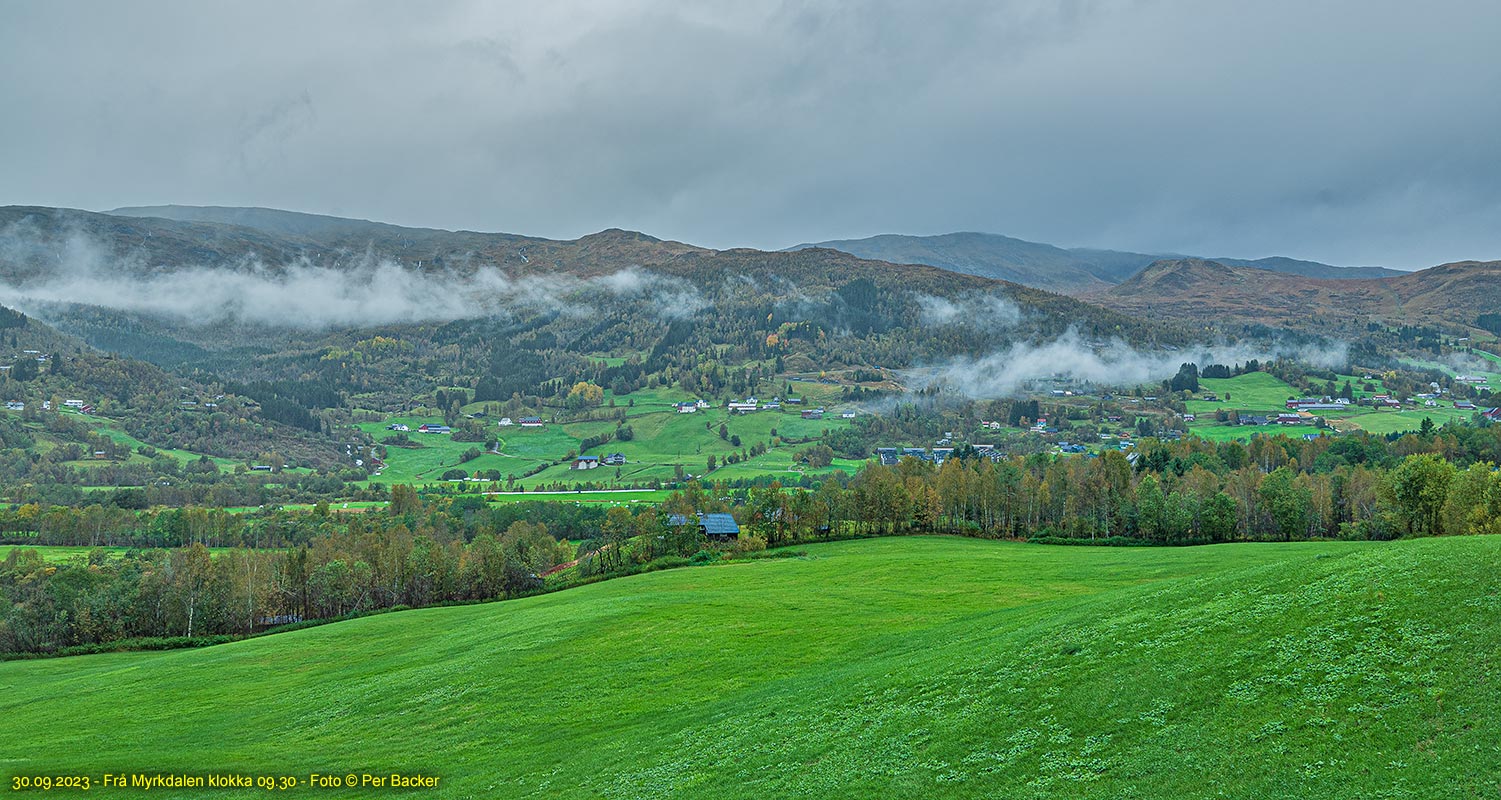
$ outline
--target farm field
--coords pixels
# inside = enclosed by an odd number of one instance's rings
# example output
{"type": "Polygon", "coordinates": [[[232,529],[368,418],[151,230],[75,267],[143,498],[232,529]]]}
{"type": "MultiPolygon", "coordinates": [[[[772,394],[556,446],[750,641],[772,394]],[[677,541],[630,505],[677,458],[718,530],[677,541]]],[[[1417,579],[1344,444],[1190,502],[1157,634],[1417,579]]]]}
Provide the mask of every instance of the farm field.
{"type": "Polygon", "coordinates": [[[624,505],[642,503],[656,504],[664,501],[672,492],[668,490],[610,490],[604,491],[534,492],[487,494],[486,498],[488,502],[507,503],[543,501],[556,502],[570,502],[597,505],[624,505]]]}
{"type": "Polygon", "coordinates": [[[1201,391],[1217,393],[1225,401],[1211,402],[1198,400],[1188,401],[1188,411],[1195,413],[1207,412],[1211,413],[1217,410],[1241,409],[1255,412],[1283,410],[1289,397],[1299,394],[1292,386],[1272,375],[1264,372],[1253,372],[1231,378],[1200,378],[1201,391]],[[1224,399],[1228,393],[1230,399],[1224,399]]]}
{"type": "MultiPolygon", "coordinates": [[[[379,440],[390,434],[386,425],[400,423],[411,427],[408,437],[420,448],[387,447],[386,468],[369,482],[418,485],[439,482],[444,471],[458,467],[470,472],[497,469],[504,477],[517,475],[515,486],[529,489],[556,484],[588,483],[614,485],[676,480],[678,465],[689,475],[703,475],[710,455],[719,462],[760,442],[772,447],[767,453],[738,464],[723,466],[714,473],[714,478],[773,476],[796,477],[803,469],[794,465],[794,454],[828,432],[851,424],[833,413],[821,420],[805,420],[794,410],[733,416],[723,409],[709,409],[693,414],[678,414],[669,403],[678,401],[677,394],[660,390],[645,401],[639,399],[626,418],[634,434],[630,441],[611,441],[582,453],[578,452],[584,438],[614,432],[614,421],[592,421],[549,424],[540,430],[493,426],[501,453],[488,452],[461,464],[460,455],[470,448],[483,448],[483,443],[455,442],[448,436],[415,433],[420,424],[442,422],[437,418],[395,417],[379,423],[361,423],[357,426],[379,440]],[[600,456],[619,452],[627,458],[625,466],[575,470],[563,457],[570,452],[600,456]],[[543,466],[537,474],[525,474],[543,466]],[[718,435],[723,424],[726,436],[718,435]]],[[[821,475],[836,467],[852,471],[864,462],[841,460],[833,467],[812,471],[821,475]]]]}
{"type": "MultiPolygon", "coordinates": [[[[1267,373],[1250,373],[1228,379],[1200,379],[1202,390],[1230,396],[1230,400],[1223,402],[1192,400],[1186,402],[1186,409],[1198,417],[1188,428],[1194,435],[1215,441],[1246,440],[1256,434],[1299,436],[1316,430],[1311,426],[1232,426],[1217,422],[1213,416],[1216,411],[1233,409],[1258,414],[1284,411],[1287,398],[1297,394],[1293,387],[1267,373]]],[[[1352,407],[1348,412],[1333,412],[1322,415],[1331,420],[1347,420],[1362,429],[1377,435],[1417,431],[1426,416],[1439,426],[1452,422],[1464,422],[1473,418],[1475,412],[1452,408],[1452,401],[1444,400],[1442,406],[1406,408],[1400,411],[1377,410],[1369,407],[1352,407]]],[[[1378,392],[1366,392],[1359,388],[1363,382],[1359,376],[1340,376],[1340,385],[1349,378],[1357,398],[1382,392],[1380,380],[1369,381],[1377,387],[1378,392]]]]}
{"type": "MultiPolygon", "coordinates": [[[[120,556],[134,549],[126,547],[103,547],[95,548],[83,546],[43,545],[0,545],[0,560],[7,558],[11,551],[21,549],[36,550],[42,557],[44,561],[54,563],[78,559],[87,559],[90,553],[96,549],[106,552],[111,558],[120,556]]],[[[235,548],[213,547],[208,548],[211,555],[234,549],[235,548]]]]}
{"type": "MultiPolygon", "coordinates": [[[[393,613],[199,650],[114,654],[0,664],[0,758],[7,774],[99,773],[111,770],[299,774],[422,772],[442,779],[430,797],[697,798],[764,797],[1186,797],[1329,798],[1494,796],[1501,778],[1501,683],[1494,674],[1501,633],[1493,621],[1501,588],[1501,538],[1461,537],[1382,543],[1242,544],[1192,548],[1069,548],[938,537],[907,537],[808,546],[808,558],[767,560],[645,574],[519,601],[393,613]]],[[[330,789],[319,797],[369,797],[369,791],[330,789]]],[[[197,797],[192,790],[157,789],[153,797],[197,797]]]]}

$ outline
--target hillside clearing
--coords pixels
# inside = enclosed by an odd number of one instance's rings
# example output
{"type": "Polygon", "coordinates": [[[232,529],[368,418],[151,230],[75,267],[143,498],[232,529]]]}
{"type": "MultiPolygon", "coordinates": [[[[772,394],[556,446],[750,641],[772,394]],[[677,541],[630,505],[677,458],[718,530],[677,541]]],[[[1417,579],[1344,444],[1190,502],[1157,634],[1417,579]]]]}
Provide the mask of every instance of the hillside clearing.
{"type": "Polygon", "coordinates": [[[439,797],[1210,797],[1442,797],[1494,795],[1501,770],[1501,690],[1493,676],[1501,634],[1493,621],[1501,589],[1501,539],[1473,537],[1387,543],[1246,544],[1193,548],[1061,548],[934,536],[810,545],[809,557],[653,573],[513,602],[390,614],[194,651],[107,655],[0,664],[0,755],[12,773],[130,770],[276,772],[418,771],[443,777],[439,797]]]}

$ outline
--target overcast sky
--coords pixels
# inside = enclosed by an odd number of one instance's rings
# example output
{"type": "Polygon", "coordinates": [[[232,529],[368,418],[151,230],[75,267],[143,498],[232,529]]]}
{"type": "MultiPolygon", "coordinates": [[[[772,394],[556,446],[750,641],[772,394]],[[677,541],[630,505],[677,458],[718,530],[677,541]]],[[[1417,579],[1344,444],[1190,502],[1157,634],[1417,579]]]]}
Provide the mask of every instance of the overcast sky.
{"type": "Polygon", "coordinates": [[[1334,263],[1419,267],[1466,258],[1501,259],[1501,3],[1393,0],[906,2],[370,2],[132,3],[0,0],[0,203],[105,209],[144,204],[257,205],[421,225],[569,238],[613,226],[709,246],[773,247],[888,232],[925,234],[977,229],[1059,244],[1239,257],[1290,255],[1334,263]]]}

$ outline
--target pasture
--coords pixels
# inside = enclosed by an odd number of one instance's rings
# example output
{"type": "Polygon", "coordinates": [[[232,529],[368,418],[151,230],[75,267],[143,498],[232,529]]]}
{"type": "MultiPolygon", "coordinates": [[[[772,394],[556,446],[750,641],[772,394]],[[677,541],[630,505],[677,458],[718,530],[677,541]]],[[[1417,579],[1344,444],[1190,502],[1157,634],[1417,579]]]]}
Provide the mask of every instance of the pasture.
{"type": "MultiPolygon", "coordinates": [[[[419,772],[442,777],[431,798],[633,798],[1490,797],[1501,788],[1501,680],[1494,674],[1501,645],[1501,538],[1465,537],[1384,543],[1239,544],[1192,548],[1055,547],[939,537],[909,537],[809,545],[806,558],[756,561],[645,574],[518,601],[393,613],[198,650],[112,654],[0,664],[0,759],[6,775],[132,771],[309,774],[419,772]]],[[[328,789],[319,797],[370,797],[370,791],[328,789]]],[[[157,789],[153,797],[199,797],[197,790],[157,789]]],[[[136,796],[96,787],[100,797],[136,796]]]]}
{"type": "Polygon", "coordinates": [[[357,426],[379,441],[393,433],[385,428],[394,422],[409,425],[412,447],[387,447],[386,469],[369,480],[389,485],[407,483],[417,485],[439,482],[444,471],[460,467],[470,473],[497,468],[503,477],[518,476],[514,487],[530,489],[560,484],[592,483],[613,486],[676,481],[679,466],[686,475],[702,476],[712,455],[720,466],[728,456],[748,451],[754,444],[766,444],[767,452],[733,465],[722,466],[713,473],[714,478],[774,476],[793,479],[805,471],[824,475],[834,468],[852,471],[864,462],[839,460],[832,467],[810,470],[795,462],[795,452],[817,442],[825,433],[851,424],[833,413],[821,420],[804,420],[796,407],[736,416],[723,409],[708,409],[692,414],[679,414],[670,404],[680,399],[677,393],[659,389],[654,393],[636,392],[637,405],[626,412],[633,436],[629,441],[613,440],[581,453],[583,439],[614,433],[617,424],[610,420],[551,423],[540,429],[524,429],[517,425],[500,427],[490,420],[500,453],[489,452],[463,463],[459,457],[469,448],[483,448],[483,443],[454,442],[450,435],[417,434],[420,424],[442,422],[436,418],[394,417],[379,423],[361,423],[357,426]],[[566,454],[603,456],[618,452],[627,458],[624,466],[575,471],[566,454]]]}

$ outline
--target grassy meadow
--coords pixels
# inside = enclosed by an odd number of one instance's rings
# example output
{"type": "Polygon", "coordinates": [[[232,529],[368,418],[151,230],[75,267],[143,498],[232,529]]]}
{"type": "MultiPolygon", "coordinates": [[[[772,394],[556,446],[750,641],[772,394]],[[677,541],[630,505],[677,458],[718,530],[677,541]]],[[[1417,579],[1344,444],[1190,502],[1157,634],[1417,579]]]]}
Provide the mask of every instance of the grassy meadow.
{"type": "MultiPolygon", "coordinates": [[[[518,601],[393,613],[199,650],[113,654],[0,664],[0,772],[10,775],[158,771],[288,774],[406,771],[442,776],[430,797],[613,798],[871,797],[876,798],[1259,798],[1494,797],[1501,788],[1501,625],[1501,539],[1480,537],[1377,543],[1242,544],[1191,548],[1069,548],[938,537],[911,537],[809,545],[806,558],[753,561],[646,574],[518,601]]],[[[194,790],[157,789],[153,797],[200,797],[194,790]]],[[[319,797],[371,797],[369,792],[332,789],[319,797]]],[[[215,797],[253,796],[246,790],[214,792],[215,797]]]]}
{"type": "MultiPolygon", "coordinates": [[[[681,393],[660,390],[654,393],[635,392],[636,406],[627,409],[627,422],[634,434],[631,441],[613,441],[580,453],[583,439],[614,432],[615,421],[591,421],[550,424],[540,429],[524,429],[516,425],[502,428],[489,421],[498,440],[498,452],[487,452],[465,463],[460,456],[469,448],[484,448],[482,443],[456,442],[448,435],[419,434],[415,430],[423,423],[441,423],[441,419],[404,416],[356,426],[380,440],[390,435],[388,424],[407,424],[414,447],[388,447],[385,470],[369,480],[387,485],[439,483],[444,472],[457,467],[470,472],[498,469],[503,477],[517,475],[516,486],[528,489],[555,484],[602,483],[609,485],[643,484],[652,480],[674,481],[679,465],[687,475],[703,476],[710,455],[718,462],[759,442],[770,446],[766,453],[737,464],[719,467],[713,475],[717,480],[772,475],[795,478],[807,470],[795,461],[795,453],[826,432],[851,424],[833,412],[821,420],[803,420],[796,407],[747,415],[731,415],[724,409],[709,409],[692,414],[679,414],[671,405],[681,393]],[[564,457],[569,453],[605,456],[617,452],[627,457],[625,466],[576,471],[564,457]],[[727,429],[723,438],[718,434],[721,424],[727,429]],[[737,435],[741,446],[732,443],[737,435]]],[[[854,472],[864,462],[841,460],[831,467],[811,471],[822,475],[836,468],[854,472]]],[[[811,387],[832,388],[819,384],[807,384],[811,387]]]]}
{"type": "MultiPolygon", "coordinates": [[[[1213,415],[1218,411],[1238,410],[1243,414],[1265,415],[1285,411],[1287,398],[1300,394],[1290,385],[1267,373],[1257,372],[1225,379],[1199,379],[1202,391],[1218,393],[1223,402],[1192,400],[1186,402],[1187,411],[1196,415],[1196,420],[1188,426],[1194,435],[1215,441],[1246,440],[1257,434],[1296,436],[1316,431],[1312,426],[1235,426],[1219,423],[1213,415]]],[[[1352,406],[1348,411],[1319,413],[1330,420],[1344,420],[1372,434],[1404,433],[1418,430],[1424,418],[1431,418],[1435,425],[1472,420],[1475,412],[1452,408],[1452,401],[1445,399],[1436,407],[1405,407],[1401,411],[1352,406]]],[[[1380,380],[1364,381],[1358,376],[1340,376],[1340,386],[1348,379],[1357,398],[1383,393],[1380,380]],[[1377,391],[1367,392],[1360,388],[1365,383],[1373,383],[1377,391]]]]}

